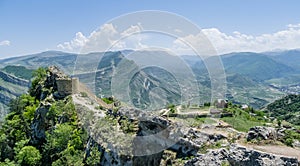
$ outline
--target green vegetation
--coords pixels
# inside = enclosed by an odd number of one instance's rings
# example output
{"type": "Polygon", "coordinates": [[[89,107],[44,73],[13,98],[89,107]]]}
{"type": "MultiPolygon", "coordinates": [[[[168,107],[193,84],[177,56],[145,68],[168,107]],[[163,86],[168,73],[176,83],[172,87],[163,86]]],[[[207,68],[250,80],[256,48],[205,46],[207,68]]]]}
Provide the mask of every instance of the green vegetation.
{"type": "Polygon", "coordinates": [[[222,144],[221,146],[222,142],[221,141],[217,141],[217,142],[206,143],[201,145],[200,150],[201,153],[207,153],[209,149],[217,149],[221,148],[222,144]]]}
{"type": "Polygon", "coordinates": [[[282,140],[284,144],[288,145],[286,146],[291,146],[292,148],[294,141],[295,140],[296,140],[300,141],[300,133],[297,132],[292,130],[286,130],[285,133],[284,139],[282,140]]]}
{"type": "Polygon", "coordinates": [[[227,123],[228,123],[234,128],[239,131],[247,132],[250,128],[256,126],[260,126],[264,125],[264,123],[259,121],[253,121],[246,118],[240,117],[225,117],[221,119],[226,122],[227,123]]]}
{"type": "Polygon", "coordinates": [[[0,130],[0,134],[1,136],[0,141],[1,155],[0,157],[2,164],[10,162],[10,164],[17,164],[17,163],[21,164],[36,165],[41,159],[40,155],[37,150],[33,147],[29,145],[30,134],[31,132],[30,126],[31,122],[34,117],[34,113],[39,103],[35,99],[34,97],[27,95],[23,95],[18,98],[12,101],[10,105],[10,113],[6,117],[4,121],[0,130]]]}
{"type": "Polygon", "coordinates": [[[25,68],[27,67],[21,66],[16,66],[11,65],[7,66],[2,69],[1,70],[5,72],[13,75],[20,78],[24,79],[29,80],[31,79],[33,70],[29,69],[25,68]]]}
{"type": "Polygon", "coordinates": [[[223,161],[221,164],[221,166],[230,166],[231,164],[227,161],[223,161]]]}
{"type": "Polygon", "coordinates": [[[288,66],[275,61],[272,59],[268,57],[261,54],[255,53],[243,52],[245,53],[232,53],[232,56],[225,57],[221,57],[226,70],[229,73],[237,73],[241,75],[246,76],[252,79],[253,80],[266,80],[282,76],[286,73],[290,72],[292,69],[288,66]]]}
{"type": "Polygon", "coordinates": [[[267,106],[267,111],[269,111],[271,115],[269,115],[275,117],[278,119],[287,121],[295,125],[300,125],[300,102],[300,95],[289,95],[272,103],[267,106]]]}
{"type": "Polygon", "coordinates": [[[234,128],[239,131],[247,132],[251,127],[257,126],[261,126],[265,124],[265,121],[263,117],[264,115],[264,113],[260,111],[254,109],[250,107],[246,110],[244,110],[240,109],[238,105],[228,105],[230,106],[226,109],[224,109],[228,112],[233,113],[233,117],[226,117],[220,118],[224,121],[229,124],[234,128]],[[250,113],[252,113],[253,112],[252,116],[250,113]]]}
{"type": "Polygon", "coordinates": [[[198,123],[205,124],[212,124],[216,123],[216,121],[210,118],[195,118],[198,123]]]}
{"type": "Polygon", "coordinates": [[[171,118],[170,116],[170,119],[174,119],[173,120],[178,122],[183,123],[188,126],[193,127],[199,127],[204,124],[216,124],[217,122],[213,119],[208,117],[206,118],[202,117],[204,118],[197,118],[199,117],[191,118],[183,118],[173,117],[171,118]]]}
{"type": "Polygon", "coordinates": [[[46,135],[45,142],[40,144],[33,144],[31,140],[31,130],[30,126],[33,120],[35,111],[39,103],[34,97],[27,95],[22,95],[22,96],[13,101],[10,108],[11,112],[7,116],[0,132],[1,135],[0,144],[2,150],[1,152],[0,161],[5,162],[9,161],[15,164],[26,165],[41,165],[43,160],[43,165],[52,165],[79,165],[83,165],[82,162],[84,155],[85,144],[87,140],[87,134],[78,124],[78,120],[74,105],[73,104],[71,98],[68,98],[63,101],[57,101],[53,103],[46,116],[48,123],[48,130],[46,130],[46,135]]]}
{"type": "Polygon", "coordinates": [[[99,105],[100,106],[95,106],[95,109],[100,110],[104,110],[105,108],[103,106],[99,105]]]}
{"type": "Polygon", "coordinates": [[[211,103],[209,102],[205,102],[204,105],[206,107],[210,107],[211,105],[211,103]]]}
{"type": "Polygon", "coordinates": [[[109,97],[107,98],[102,98],[103,101],[108,104],[112,104],[114,102],[113,97],[109,97]]]}
{"type": "Polygon", "coordinates": [[[88,97],[88,94],[85,92],[80,92],[80,96],[83,97],[88,97]]]}
{"type": "Polygon", "coordinates": [[[17,162],[18,164],[23,165],[38,165],[41,159],[41,155],[39,151],[35,147],[31,146],[24,146],[18,153],[16,156],[17,162]]]}
{"type": "Polygon", "coordinates": [[[39,84],[40,83],[46,79],[47,71],[47,69],[45,68],[39,67],[41,68],[36,69],[38,70],[33,71],[32,75],[33,77],[30,89],[29,88],[29,92],[33,97],[34,95],[34,93],[36,89],[39,84]]]}
{"type": "Polygon", "coordinates": [[[176,112],[176,108],[174,104],[170,104],[166,107],[171,111],[169,112],[174,114],[176,112]]]}
{"type": "Polygon", "coordinates": [[[4,121],[0,130],[0,166],[5,165],[27,165],[31,166],[38,165],[80,165],[91,164],[99,162],[100,152],[92,146],[90,155],[85,156],[86,142],[87,144],[88,137],[87,133],[79,123],[79,120],[71,96],[67,97],[63,100],[48,100],[40,101],[38,97],[34,96],[36,87],[44,80],[47,72],[45,68],[40,68],[34,72],[34,77],[30,91],[33,94],[25,94],[11,101],[9,112],[6,116],[4,121]],[[38,121],[45,127],[45,136],[40,139],[36,140],[33,139],[33,133],[35,126],[31,125],[38,121]],[[50,106],[50,107],[44,116],[40,114],[36,117],[37,109],[42,109],[45,104],[50,106]]]}
{"type": "Polygon", "coordinates": [[[135,134],[137,132],[138,128],[137,124],[136,124],[132,121],[131,121],[128,119],[123,119],[119,121],[120,125],[121,128],[124,133],[130,133],[135,134]]]}

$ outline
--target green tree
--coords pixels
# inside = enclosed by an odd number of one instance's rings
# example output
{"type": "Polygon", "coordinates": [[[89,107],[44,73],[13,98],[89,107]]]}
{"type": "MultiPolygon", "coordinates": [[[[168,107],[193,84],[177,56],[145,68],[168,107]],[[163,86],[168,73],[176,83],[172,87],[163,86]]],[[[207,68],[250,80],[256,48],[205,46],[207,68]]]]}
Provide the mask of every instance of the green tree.
{"type": "Polygon", "coordinates": [[[4,162],[0,162],[0,166],[16,166],[17,164],[13,161],[8,160],[10,159],[5,159],[5,161],[4,162]]]}
{"type": "Polygon", "coordinates": [[[278,127],[281,127],[282,121],[283,120],[278,119],[277,121],[278,127]]]}
{"type": "Polygon", "coordinates": [[[68,148],[67,148],[59,154],[60,156],[60,158],[52,163],[52,166],[60,166],[64,165],[71,166],[83,166],[84,151],[77,150],[72,146],[68,146],[68,148]]]}
{"type": "Polygon", "coordinates": [[[22,165],[29,165],[31,166],[38,165],[41,159],[41,156],[39,150],[38,151],[35,147],[31,146],[26,146],[22,148],[16,156],[17,162],[22,165]]]}
{"type": "Polygon", "coordinates": [[[211,105],[211,103],[209,102],[205,102],[204,105],[206,107],[210,107],[211,105]]]}
{"type": "Polygon", "coordinates": [[[89,156],[87,157],[86,164],[89,165],[96,165],[100,163],[101,154],[98,149],[98,148],[94,146],[94,147],[91,148],[89,156]]]}
{"type": "Polygon", "coordinates": [[[31,84],[31,86],[29,90],[29,92],[33,97],[34,95],[35,90],[41,81],[45,80],[47,75],[47,71],[46,68],[41,67],[37,69],[38,70],[33,71],[32,75],[33,77],[31,84]]]}

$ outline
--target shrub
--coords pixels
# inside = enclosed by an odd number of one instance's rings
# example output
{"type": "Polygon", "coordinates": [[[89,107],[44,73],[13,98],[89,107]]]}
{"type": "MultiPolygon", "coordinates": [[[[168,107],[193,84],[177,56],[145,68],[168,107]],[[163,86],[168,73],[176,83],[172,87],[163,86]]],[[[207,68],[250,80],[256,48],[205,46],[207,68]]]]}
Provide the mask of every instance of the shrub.
{"type": "Polygon", "coordinates": [[[80,92],[81,97],[88,97],[88,94],[85,92],[80,92]]]}
{"type": "Polygon", "coordinates": [[[17,155],[16,157],[18,161],[19,164],[24,165],[38,165],[39,161],[41,160],[41,156],[40,153],[35,147],[31,146],[27,146],[23,147],[17,155]]]}
{"type": "Polygon", "coordinates": [[[113,98],[109,97],[110,98],[102,98],[103,101],[108,104],[112,104],[114,102],[113,98]]]}

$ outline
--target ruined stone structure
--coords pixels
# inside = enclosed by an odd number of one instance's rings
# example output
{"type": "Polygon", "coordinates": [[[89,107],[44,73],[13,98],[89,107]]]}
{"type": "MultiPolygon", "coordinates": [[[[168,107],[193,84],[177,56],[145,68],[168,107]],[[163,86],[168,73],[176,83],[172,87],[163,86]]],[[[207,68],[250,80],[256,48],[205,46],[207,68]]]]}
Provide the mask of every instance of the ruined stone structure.
{"type": "Polygon", "coordinates": [[[72,80],[72,94],[74,94],[79,93],[79,78],[77,77],[73,77],[72,80]]]}
{"type": "Polygon", "coordinates": [[[226,100],[222,99],[218,99],[215,103],[215,106],[218,108],[227,108],[228,104],[226,100]]]}
{"type": "Polygon", "coordinates": [[[58,93],[63,96],[65,96],[73,94],[78,93],[78,86],[79,82],[78,78],[58,78],[56,81],[58,93]]]}
{"type": "Polygon", "coordinates": [[[71,78],[62,72],[58,67],[54,66],[50,66],[48,69],[49,72],[45,84],[46,87],[50,87],[52,86],[56,89],[59,96],[65,96],[73,94],[78,93],[79,81],[77,77],[71,78]]]}
{"type": "Polygon", "coordinates": [[[65,79],[58,79],[56,80],[57,88],[59,95],[64,96],[66,96],[72,94],[72,80],[69,78],[65,79]]]}

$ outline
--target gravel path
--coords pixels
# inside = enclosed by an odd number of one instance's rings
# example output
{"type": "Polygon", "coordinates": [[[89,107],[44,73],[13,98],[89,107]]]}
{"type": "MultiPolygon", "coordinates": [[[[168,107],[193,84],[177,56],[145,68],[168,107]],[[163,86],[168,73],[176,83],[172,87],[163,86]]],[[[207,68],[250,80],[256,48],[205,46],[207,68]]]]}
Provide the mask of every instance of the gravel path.
{"type": "Polygon", "coordinates": [[[300,150],[294,149],[294,148],[282,145],[257,145],[249,144],[239,143],[243,146],[246,146],[248,148],[261,151],[264,152],[280,155],[292,157],[296,157],[300,162],[300,150]]]}

